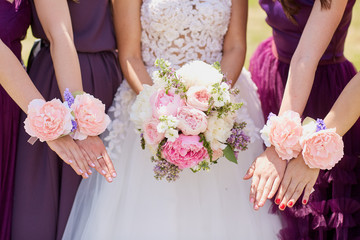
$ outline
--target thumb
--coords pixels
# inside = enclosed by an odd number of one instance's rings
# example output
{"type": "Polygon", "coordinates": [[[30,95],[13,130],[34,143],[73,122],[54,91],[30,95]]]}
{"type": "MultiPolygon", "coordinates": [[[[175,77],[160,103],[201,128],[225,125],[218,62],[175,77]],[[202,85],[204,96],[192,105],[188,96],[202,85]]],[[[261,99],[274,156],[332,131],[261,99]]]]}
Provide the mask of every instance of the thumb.
{"type": "Polygon", "coordinates": [[[255,161],[254,161],[248,170],[243,178],[244,180],[248,180],[249,179],[253,176],[255,169],[255,161]]]}

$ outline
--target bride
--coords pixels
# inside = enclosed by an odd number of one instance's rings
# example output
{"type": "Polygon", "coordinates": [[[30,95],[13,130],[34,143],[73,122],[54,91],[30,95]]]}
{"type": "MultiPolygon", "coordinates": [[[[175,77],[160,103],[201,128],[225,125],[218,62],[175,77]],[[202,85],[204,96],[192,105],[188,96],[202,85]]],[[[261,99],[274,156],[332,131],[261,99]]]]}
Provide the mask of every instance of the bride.
{"type": "Polygon", "coordinates": [[[262,143],[255,133],[264,123],[255,85],[251,81],[249,73],[243,68],[246,45],[247,0],[114,0],[114,17],[119,49],[121,66],[126,80],[118,90],[111,111],[113,120],[106,138],[108,150],[119,176],[110,185],[99,175],[94,174],[90,179],[81,182],[63,238],[64,239],[181,239],[274,239],[281,225],[278,217],[267,212],[268,207],[258,211],[253,210],[248,198],[250,183],[241,179],[253,160],[263,151],[262,143]],[[175,182],[157,181],[153,175],[153,167],[148,150],[141,150],[140,139],[129,119],[129,111],[137,93],[142,90],[142,84],[151,84],[151,72],[155,70],[154,62],[156,58],[165,58],[176,68],[192,60],[201,60],[211,64],[216,61],[220,61],[222,70],[240,91],[240,96],[245,103],[241,114],[248,124],[247,128],[253,140],[248,150],[240,153],[238,159],[238,165],[223,159],[208,172],[200,172],[195,174],[188,170],[182,172],[179,179],[175,182]]]}

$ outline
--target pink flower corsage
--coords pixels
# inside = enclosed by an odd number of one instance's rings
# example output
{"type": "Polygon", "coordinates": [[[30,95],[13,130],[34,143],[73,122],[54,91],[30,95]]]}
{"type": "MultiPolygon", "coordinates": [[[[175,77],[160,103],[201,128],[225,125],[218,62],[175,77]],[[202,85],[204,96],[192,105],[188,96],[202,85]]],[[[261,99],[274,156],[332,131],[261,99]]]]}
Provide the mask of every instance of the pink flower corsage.
{"type": "Polygon", "coordinates": [[[335,128],[327,129],[322,119],[318,119],[317,121],[308,118],[304,120],[304,133],[300,141],[302,148],[303,148],[302,153],[304,161],[310,168],[318,168],[323,170],[327,169],[330,170],[337,163],[341,160],[344,154],[343,150],[344,146],[341,136],[338,135],[335,128]]]}
{"type": "Polygon", "coordinates": [[[67,101],[73,112],[76,122],[76,127],[72,133],[72,137],[77,140],[83,140],[87,138],[87,136],[95,136],[99,135],[105,131],[111,120],[109,116],[105,112],[105,106],[100,100],[89,94],[83,93],[75,96],[74,100],[67,101]]]}
{"type": "Polygon", "coordinates": [[[36,140],[38,138],[41,142],[54,140],[58,138],[63,135],[66,135],[70,133],[72,128],[72,120],[71,111],[69,107],[58,99],[54,99],[50,101],[46,102],[42,99],[35,99],[30,102],[28,109],[28,113],[27,117],[24,122],[25,126],[24,127],[26,132],[36,140]]]}
{"type": "Polygon", "coordinates": [[[280,116],[270,113],[266,124],[260,132],[266,146],[269,147],[272,145],[275,147],[275,150],[281,159],[286,160],[290,160],[298,156],[301,151],[300,140],[302,133],[301,119],[299,114],[293,111],[286,111],[280,116]]]}

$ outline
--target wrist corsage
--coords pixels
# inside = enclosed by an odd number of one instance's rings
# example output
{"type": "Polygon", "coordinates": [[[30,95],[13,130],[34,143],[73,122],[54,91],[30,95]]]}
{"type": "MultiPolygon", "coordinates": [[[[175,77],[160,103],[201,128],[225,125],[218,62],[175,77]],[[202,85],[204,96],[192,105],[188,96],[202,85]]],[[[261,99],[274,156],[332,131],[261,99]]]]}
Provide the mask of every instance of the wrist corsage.
{"type": "Polygon", "coordinates": [[[33,144],[38,138],[41,142],[54,140],[63,136],[68,135],[77,140],[83,140],[87,138],[87,136],[96,136],[104,132],[110,122],[110,118],[105,112],[105,105],[98,99],[87,93],[77,93],[73,95],[67,88],[63,96],[65,100],[63,104],[58,98],[47,102],[41,99],[35,99],[31,101],[28,107],[28,115],[24,122],[25,131],[32,137],[28,141],[33,144]]]}
{"type": "Polygon", "coordinates": [[[327,129],[323,121],[324,120],[319,119],[316,121],[310,118],[306,118],[303,123],[303,135],[300,140],[301,145],[303,150],[302,151],[303,158],[306,164],[311,168],[327,169],[330,170],[333,166],[340,161],[344,154],[343,150],[344,146],[341,136],[337,134],[335,128],[327,129]]]}
{"type": "Polygon", "coordinates": [[[269,147],[272,145],[275,147],[275,150],[281,159],[285,160],[289,160],[298,156],[301,151],[301,147],[299,141],[302,134],[301,118],[299,114],[293,111],[286,111],[281,116],[277,116],[272,113],[269,114],[267,122],[263,129],[260,131],[262,140],[263,139],[266,146],[269,147]]]}
{"type": "Polygon", "coordinates": [[[343,151],[344,145],[341,136],[338,135],[335,128],[327,129],[323,120],[319,119],[316,121],[309,117],[305,119],[301,126],[301,119],[298,113],[291,111],[287,111],[280,116],[270,113],[266,124],[260,132],[266,146],[269,147],[273,145],[279,157],[284,160],[289,160],[297,157],[301,151],[305,163],[311,168],[330,169],[335,166],[335,164],[339,162],[343,156],[343,151]]]}

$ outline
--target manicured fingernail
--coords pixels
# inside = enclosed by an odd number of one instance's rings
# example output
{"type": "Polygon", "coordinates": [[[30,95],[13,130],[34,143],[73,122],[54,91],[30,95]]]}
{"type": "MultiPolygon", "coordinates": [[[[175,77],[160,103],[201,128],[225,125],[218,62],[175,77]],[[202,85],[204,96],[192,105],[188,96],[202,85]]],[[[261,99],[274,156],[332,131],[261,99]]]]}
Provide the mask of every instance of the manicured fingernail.
{"type": "Polygon", "coordinates": [[[278,206],[280,203],[280,199],[278,197],[275,201],[275,202],[278,206]]]}
{"type": "Polygon", "coordinates": [[[260,207],[256,204],[254,207],[255,210],[258,210],[259,208],[260,207]]]}
{"type": "Polygon", "coordinates": [[[72,160],[68,160],[69,165],[70,164],[74,162],[72,160]]]}
{"type": "Polygon", "coordinates": [[[107,178],[109,182],[112,182],[114,180],[110,177],[107,178]]]}
{"type": "Polygon", "coordinates": [[[294,201],[289,201],[288,204],[289,207],[292,207],[294,203],[292,202],[294,201]]]}
{"type": "Polygon", "coordinates": [[[80,169],[79,170],[79,171],[82,175],[84,172],[80,169]]]}
{"type": "Polygon", "coordinates": [[[111,175],[115,178],[117,175],[118,174],[114,173],[111,175]]]}
{"type": "Polygon", "coordinates": [[[285,208],[285,204],[284,203],[280,205],[280,210],[284,210],[285,208]]]}
{"type": "Polygon", "coordinates": [[[96,167],[94,163],[91,163],[90,166],[94,168],[96,167]]]}
{"type": "Polygon", "coordinates": [[[89,169],[88,172],[90,174],[94,173],[89,169]]]}
{"type": "Polygon", "coordinates": [[[305,198],[302,203],[305,204],[307,203],[307,200],[305,198]]]}
{"type": "Polygon", "coordinates": [[[105,169],[104,171],[103,169],[102,172],[105,176],[106,172],[105,169]]]}
{"type": "Polygon", "coordinates": [[[87,179],[88,177],[90,176],[86,173],[84,174],[87,179]]]}
{"type": "Polygon", "coordinates": [[[250,202],[253,203],[254,203],[254,198],[250,198],[250,202]]]}

